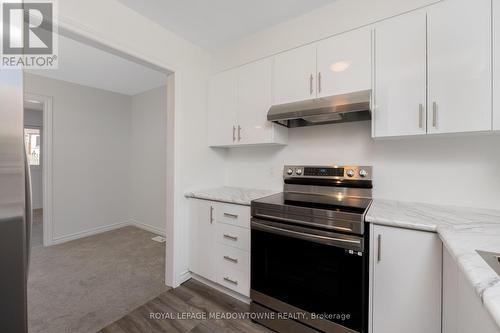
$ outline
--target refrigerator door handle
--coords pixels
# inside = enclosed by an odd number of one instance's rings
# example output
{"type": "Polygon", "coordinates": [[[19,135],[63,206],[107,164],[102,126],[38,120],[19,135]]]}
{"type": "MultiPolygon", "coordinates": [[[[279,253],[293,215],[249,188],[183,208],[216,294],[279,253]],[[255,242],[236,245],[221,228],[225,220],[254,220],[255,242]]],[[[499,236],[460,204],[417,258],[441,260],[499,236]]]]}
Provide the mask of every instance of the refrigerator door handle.
{"type": "Polygon", "coordinates": [[[27,272],[29,272],[29,268],[31,251],[31,241],[32,219],[32,195],[31,180],[30,167],[26,150],[26,147],[24,147],[25,155],[25,204],[26,210],[25,214],[26,230],[26,254],[27,252],[26,264],[27,272]]]}

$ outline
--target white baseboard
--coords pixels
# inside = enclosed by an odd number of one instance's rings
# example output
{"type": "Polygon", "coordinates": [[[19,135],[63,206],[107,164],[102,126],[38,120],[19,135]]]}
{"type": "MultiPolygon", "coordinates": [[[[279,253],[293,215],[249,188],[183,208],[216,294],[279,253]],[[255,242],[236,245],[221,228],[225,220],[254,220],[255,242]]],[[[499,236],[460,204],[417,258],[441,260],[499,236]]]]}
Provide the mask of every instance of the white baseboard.
{"type": "Polygon", "coordinates": [[[123,221],[125,222],[120,222],[109,225],[90,229],[75,233],[60,237],[53,237],[51,246],[52,245],[60,244],[74,240],[94,235],[121,228],[130,225],[130,221],[123,221]]]}
{"type": "Polygon", "coordinates": [[[176,287],[181,285],[183,283],[187,281],[192,278],[192,273],[187,270],[182,273],[181,273],[179,277],[177,286],[176,287]]]}
{"type": "Polygon", "coordinates": [[[120,222],[105,226],[99,227],[94,228],[71,234],[59,237],[53,237],[51,245],[61,244],[63,243],[82,238],[98,234],[128,226],[134,226],[141,229],[148,231],[161,236],[165,236],[165,231],[160,229],[140,222],[132,219],[126,221],[120,222]]]}
{"type": "Polygon", "coordinates": [[[166,234],[165,230],[143,223],[133,219],[131,219],[128,224],[136,227],[153,233],[162,236],[166,236],[166,234]]]}

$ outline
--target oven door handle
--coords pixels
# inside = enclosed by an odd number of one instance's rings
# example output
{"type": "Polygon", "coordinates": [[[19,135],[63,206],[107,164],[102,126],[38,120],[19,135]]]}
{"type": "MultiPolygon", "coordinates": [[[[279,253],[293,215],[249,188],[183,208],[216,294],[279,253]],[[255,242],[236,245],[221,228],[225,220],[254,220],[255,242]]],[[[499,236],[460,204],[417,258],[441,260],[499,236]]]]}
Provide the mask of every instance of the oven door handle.
{"type": "Polygon", "coordinates": [[[348,239],[337,237],[318,235],[301,232],[287,229],[270,225],[267,223],[258,222],[258,221],[252,218],[251,225],[252,229],[258,230],[275,234],[299,239],[310,241],[330,246],[340,247],[345,249],[349,249],[357,251],[362,251],[362,243],[360,239],[348,239]]]}

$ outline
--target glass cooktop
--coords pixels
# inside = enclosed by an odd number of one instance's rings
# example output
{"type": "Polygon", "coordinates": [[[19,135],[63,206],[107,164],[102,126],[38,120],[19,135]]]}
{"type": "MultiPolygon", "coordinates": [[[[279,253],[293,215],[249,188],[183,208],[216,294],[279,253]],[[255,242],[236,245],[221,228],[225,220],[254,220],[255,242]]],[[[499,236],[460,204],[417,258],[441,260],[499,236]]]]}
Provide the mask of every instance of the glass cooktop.
{"type": "Polygon", "coordinates": [[[372,200],[367,198],[350,197],[339,194],[338,195],[310,194],[287,192],[283,192],[276,194],[270,196],[255,200],[252,202],[263,204],[267,204],[281,206],[289,206],[321,209],[337,211],[363,214],[369,206],[372,200]]]}

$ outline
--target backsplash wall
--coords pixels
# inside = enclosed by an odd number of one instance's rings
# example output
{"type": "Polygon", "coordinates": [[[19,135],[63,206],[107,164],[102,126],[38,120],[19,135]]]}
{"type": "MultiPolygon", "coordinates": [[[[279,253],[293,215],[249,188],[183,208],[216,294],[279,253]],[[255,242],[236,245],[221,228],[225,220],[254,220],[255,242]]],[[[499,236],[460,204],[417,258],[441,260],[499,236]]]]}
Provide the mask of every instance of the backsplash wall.
{"type": "Polygon", "coordinates": [[[339,164],[372,165],[374,169],[374,197],[380,198],[441,204],[500,209],[500,134],[482,134],[451,136],[436,136],[374,140],[371,137],[370,121],[289,129],[289,145],[280,147],[275,146],[231,148],[227,151],[225,185],[278,190],[282,189],[282,170],[284,164],[339,164]]]}

